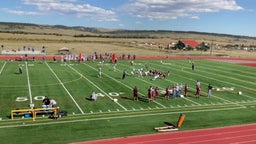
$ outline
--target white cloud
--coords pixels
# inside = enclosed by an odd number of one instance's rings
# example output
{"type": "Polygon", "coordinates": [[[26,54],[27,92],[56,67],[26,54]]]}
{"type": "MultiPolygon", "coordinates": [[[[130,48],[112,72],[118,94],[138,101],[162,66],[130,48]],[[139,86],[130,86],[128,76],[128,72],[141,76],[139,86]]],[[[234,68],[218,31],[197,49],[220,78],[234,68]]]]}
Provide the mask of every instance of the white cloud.
{"type": "Polygon", "coordinates": [[[142,18],[155,19],[163,20],[172,19],[176,19],[180,17],[186,17],[196,19],[194,18],[198,19],[200,13],[214,12],[223,11],[221,10],[234,11],[243,10],[243,8],[237,4],[235,0],[131,0],[129,4],[127,4],[123,7],[125,11],[129,12],[131,15],[142,18]]]}
{"type": "Polygon", "coordinates": [[[191,16],[191,19],[200,19],[199,16],[191,16]]]}
{"type": "Polygon", "coordinates": [[[27,11],[13,10],[7,9],[3,9],[1,10],[11,14],[22,15],[26,15],[33,16],[44,15],[42,13],[34,12],[27,11]]]}
{"type": "Polygon", "coordinates": [[[76,1],[78,0],[23,0],[24,4],[27,5],[35,6],[39,11],[44,12],[52,12],[57,13],[63,15],[74,15],[78,17],[85,17],[89,19],[97,20],[102,21],[117,21],[117,20],[115,12],[98,7],[93,6],[89,4],[77,4],[76,1]]]}
{"type": "Polygon", "coordinates": [[[124,27],[124,24],[120,24],[122,23],[118,24],[119,27],[124,27]]]}
{"type": "Polygon", "coordinates": [[[135,24],[138,25],[142,25],[144,23],[140,21],[136,21],[135,24]]]}

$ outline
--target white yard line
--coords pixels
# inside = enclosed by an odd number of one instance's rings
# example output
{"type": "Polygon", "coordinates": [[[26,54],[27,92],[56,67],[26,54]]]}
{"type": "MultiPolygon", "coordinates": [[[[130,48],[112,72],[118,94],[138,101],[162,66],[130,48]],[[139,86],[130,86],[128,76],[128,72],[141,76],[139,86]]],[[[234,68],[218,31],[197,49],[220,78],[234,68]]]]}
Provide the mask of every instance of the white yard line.
{"type": "Polygon", "coordinates": [[[34,103],[33,102],[32,99],[33,101],[31,90],[30,80],[29,75],[27,62],[25,62],[26,70],[27,79],[29,94],[30,100],[30,104],[34,103]]]}
{"type": "MultiPolygon", "coordinates": [[[[255,73],[244,71],[239,71],[243,74],[233,73],[232,74],[232,75],[236,75],[241,76],[252,79],[255,79],[255,75],[256,77],[255,73]],[[254,76],[251,76],[252,75],[254,76]]],[[[234,71],[238,70],[232,67],[233,68],[227,68],[222,66],[218,66],[214,65],[214,68],[217,68],[218,70],[222,69],[224,73],[228,74],[227,75],[231,73],[227,72],[227,70],[234,70],[234,71]]],[[[200,64],[201,67],[200,68],[203,66],[203,67],[206,65],[204,64],[200,64]]],[[[212,69],[212,72],[217,70],[212,69]]],[[[215,61],[214,59],[213,61],[215,61]]],[[[204,69],[206,68],[202,68],[204,69]]]]}
{"type": "Polygon", "coordinates": [[[70,93],[62,82],[58,77],[51,67],[49,66],[47,62],[45,62],[48,67],[53,74],[62,86],[73,101],[82,114],[84,114],[84,112],[78,104],[74,98],[70,93]]]}
{"type": "Polygon", "coordinates": [[[242,94],[242,96],[250,98],[255,100],[256,98],[256,97],[249,96],[244,94],[242,94]]]}
{"type": "MultiPolygon", "coordinates": [[[[238,79],[234,77],[231,77],[227,75],[225,75],[225,77],[222,75],[221,75],[207,71],[203,70],[200,69],[201,72],[208,73],[212,75],[216,75],[222,77],[224,78],[222,79],[231,79],[237,81],[239,81],[244,83],[248,83],[248,85],[255,85],[255,82],[248,81],[246,80],[238,79]]],[[[247,88],[249,87],[246,88],[252,90],[251,88],[247,88]]],[[[204,68],[203,68],[201,69],[206,69],[204,68]]],[[[234,85],[236,85],[235,83],[234,85]]],[[[254,90],[255,90],[254,88],[253,91],[254,90]]]]}
{"type": "Polygon", "coordinates": [[[0,129],[9,128],[23,127],[34,126],[51,125],[60,124],[71,123],[84,122],[88,121],[103,120],[121,119],[126,118],[133,118],[140,117],[153,116],[164,115],[177,114],[184,113],[182,114],[190,113],[207,112],[219,111],[232,110],[239,109],[243,109],[243,107],[236,107],[234,108],[224,108],[216,109],[198,110],[184,111],[174,112],[170,112],[156,113],[146,114],[134,115],[130,115],[124,116],[126,115],[118,116],[107,117],[99,118],[94,118],[90,119],[82,118],[78,120],[57,121],[41,123],[23,124],[12,125],[0,126],[0,129]]]}
{"type": "Polygon", "coordinates": [[[1,74],[6,64],[6,62],[4,62],[4,64],[1,69],[0,71],[0,75],[1,74]]]}
{"type": "MultiPolygon", "coordinates": [[[[243,89],[247,89],[252,91],[256,91],[256,89],[255,88],[251,88],[244,86],[232,83],[227,81],[223,81],[218,79],[212,78],[214,77],[209,77],[202,75],[199,76],[203,77],[217,81],[222,82],[220,83],[225,83],[231,85],[233,85],[237,87],[242,87],[243,89]]],[[[207,71],[207,72],[203,70],[198,70],[196,71],[201,71],[205,73],[208,73],[214,75],[221,76],[221,75],[210,72],[207,71]]],[[[185,73],[194,74],[192,75],[197,75],[198,77],[199,74],[192,72],[184,71],[185,73]]],[[[237,80],[238,82],[238,79],[227,77],[234,80],[237,80]]],[[[182,68],[183,67],[179,66],[173,65],[173,66],[182,68]]]]}
{"type": "MultiPolygon", "coordinates": [[[[80,77],[83,77],[85,79],[91,84],[103,93],[112,100],[114,99],[110,96],[103,90],[91,81],[79,72],[75,69],[72,67],[68,65],[68,67],[72,69],[74,71],[80,75],[82,76],[80,77]]],[[[122,108],[125,110],[128,110],[118,102],[114,102],[117,104],[122,108]]]]}

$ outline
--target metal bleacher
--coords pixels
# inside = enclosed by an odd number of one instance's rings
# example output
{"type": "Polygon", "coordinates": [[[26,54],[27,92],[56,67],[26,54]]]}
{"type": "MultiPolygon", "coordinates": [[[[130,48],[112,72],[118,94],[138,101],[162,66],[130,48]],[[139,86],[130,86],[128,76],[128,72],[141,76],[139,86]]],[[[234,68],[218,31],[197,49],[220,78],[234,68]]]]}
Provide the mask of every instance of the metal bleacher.
{"type": "Polygon", "coordinates": [[[24,54],[31,55],[44,55],[47,54],[43,51],[35,51],[37,50],[33,51],[26,51],[20,50],[20,51],[6,50],[2,50],[2,53],[0,54],[5,55],[26,55],[24,54]]]}

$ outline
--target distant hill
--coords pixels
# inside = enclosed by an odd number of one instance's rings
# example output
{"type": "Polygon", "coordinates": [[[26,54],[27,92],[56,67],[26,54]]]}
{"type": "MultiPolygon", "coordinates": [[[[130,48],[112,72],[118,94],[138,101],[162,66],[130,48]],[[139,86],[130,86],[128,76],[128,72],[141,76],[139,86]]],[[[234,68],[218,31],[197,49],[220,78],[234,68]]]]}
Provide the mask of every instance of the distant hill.
{"type": "Polygon", "coordinates": [[[53,34],[68,35],[93,36],[104,35],[108,36],[133,37],[157,37],[160,35],[165,36],[163,35],[172,34],[189,34],[204,35],[221,36],[237,38],[253,38],[254,40],[254,37],[242,36],[225,34],[213,33],[200,32],[192,31],[182,31],[160,30],[126,30],[118,29],[96,28],[90,27],[76,26],[54,25],[44,25],[38,24],[24,23],[2,22],[0,22],[0,32],[18,33],[37,34],[53,34]]]}
{"type": "Polygon", "coordinates": [[[70,36],[77,34],[91,34],[101,32],[96,28],[91,28],[76,26],[78,27],[70,27],[62,25],[43,25],[27,23],[16,23],[4,22],[0,22],[0,32],[11,33],[18,33],[23,34],[21,33],[28,34],[43,34],[48,35],[46,34],[53,35],[51,34],[58,35],[72,35],[70,36]]]}
{"type": "Polygon", "coordinates": [[[98,28],[90,27],[76,26],[54,25],[46,25],[26,23],[0,22],[0,33],[4,33],[34,35],[32,34],[41,35],[47,35],[66,36],[76,38],[96,37],[97,38],[113,38],[130,39],[128,38],[135,39],[146,39],[146,41],[151,41],[152,39],[156,39],[160,40],[165,39],[163,43],[177,42],[178,40],[185,39],[193,39],[199,42],[204,42],[209,44],[214,42],[214,43],[222,45],[236,45],[236,47],[242,46],[255,47],[256,41],[256,37],[241,36],[215,33],[210,33],[191,31],[182,31],[160,30],[134,30],[116,29],[98,28]]]}
{"type": "MultiPolygon", "coordinates": [[[[221,50],[215,53],[219,55],[230,55],[232,49],[233,50],[256,49],[256,37],[241,36],[215,33],[210,33],[191,31],[182,31],[160,30],[134,30],[116,29],[100,28],[77,26],[53,25],[48,25],[24,23],[0,22],[0,37],[2,44],[8,48],[12,47],[17,48],[24,44],[37,46],[40,45],[46,45],[51,48],[47,50],[47,53],[55,54],[58,49],[63,46],[76,48],[80,52],[92,53],[96,51],[102,51],[101,47],[108,49],[107,51],[117,52],[117,48],[122,54],[124,50],[134,52],[134,49],[139,50],[135,53],[141,53],[144,55],[150,55],[153,51],[159,55],[166,55],[166,53],[178,53],[166,48],[173,45],[181,40],[194,40],[200,43],[202,43],[208,46],[212,46],[214,50],[221,50]],[[84,49],[88,47],[91,49],[84,49]]],[[[246,53],[245,57],[255,57],[254,53],[246,53]]],[[[245,55],[245,54],[240,51],[231,55],[245,55]]],[[[190,52],[195,53],[197,53],[197,51],[190,52]]],[[[199,54],[203,54],[201,50],[199,54]]],[[[184,54],[183,50],[181,54],[184,54]]],[[[187,51],[184,53],[188,54],[187,51]]]]}

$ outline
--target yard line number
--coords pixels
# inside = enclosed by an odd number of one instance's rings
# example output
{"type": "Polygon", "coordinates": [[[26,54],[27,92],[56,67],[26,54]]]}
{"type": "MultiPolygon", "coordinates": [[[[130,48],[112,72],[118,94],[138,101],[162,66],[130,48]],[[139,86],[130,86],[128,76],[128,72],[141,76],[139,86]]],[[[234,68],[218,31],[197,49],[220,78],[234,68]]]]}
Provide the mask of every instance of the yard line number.
{"type": "MultiPolygon", "coordinates": [[[[29,98],[25,96],[20,96],[22,97],[17,97],[16,100],[18,102],[24,102],[29,100],[29,98]]],[[[111,92],[107,94],[110,96],[115,97],[122,95],[120,94],[125,94],[122,92],[117,93],[119,92],[111,92]]],[[[34,100],[41,101],[43,100],[45,96],[36,96],[35,95],[34,100]]],[[[95,94],[99,97],[105,97],[105,95],[101,93],[97,93],[95,94]]]]}

